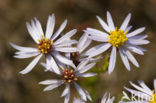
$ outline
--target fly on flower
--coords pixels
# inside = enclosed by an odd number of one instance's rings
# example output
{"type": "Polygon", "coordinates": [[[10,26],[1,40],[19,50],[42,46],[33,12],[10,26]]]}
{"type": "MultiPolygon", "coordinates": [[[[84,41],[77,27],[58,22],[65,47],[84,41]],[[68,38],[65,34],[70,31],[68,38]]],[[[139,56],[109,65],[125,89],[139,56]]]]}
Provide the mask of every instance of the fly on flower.
{"type": "MultiPolygon", "coordinates": [[[[48,85],[44,90],[44,91],[48,91],[52,90],[57,87],[58,87],[63,84],[67,85],[66,86],[61,96],[61,97],[65,97],[64,103],[68,103],[70,98],[70,85],[72,85],[72,83],[75,87],[80,96],[82,101],[87,101],[88,98],[91,102],[92,100],[88,92],[79,86],[76,82],[82,77],[91,77],[97,75],[94,73],[84,73],[86,72],[92,68],[95,64],[96,63],[92,63],[88,64],[89,60],[84,61],[86,62],[80,62],[80,64],[74,69],[68,66],[62,68],[62,66],[59,73],[58,74],[60,77],[60,79],[56,80],[58,79],[52,79],[43,81],[38,84],[48,85]]],[[[46,69],[46,65],[44,65],[45,67],[46,69]]],[[[59,68],[58,65],[57,68],[59,68]]]]}
{"type": "Polygon", "coordinates": [[[130,61],[137,67],[139,67],[139,65],[135,58],[134,57],[131,52],[138,53],[136,54],[144,55],[144,51],[147,51],[143,48],[139,46],[141,45],[148,44],[149,42],[148,40],[144,40],[147,38],[147,35],[138,35],[141,33],[145,30],[145,27],[142,27],[135,30],[131,32],[130,31],[132,27],[133,26],[129,26],[129,22],[131,17],[131,14],[128,14],[128,15],[125,19],[120,28],[115,27],[111,16],[109,12],[107,12],[107,25],[98,15],[97,18],[98,20],[101,25],[106,32],[101,31],[96,29],[90,28],[88,28],[84,31],[89,34],[89,38],[93,40],[101,42],[102,44],[96,46],[92,48],[91,47],[92,52],[88,53],[89,57],[93,57],[98,55],[106,51],[110,48],[112,49],[111,51],[109,63],[108,72],[109,74],[112,73],[115,67],[116,59],[116,55],[117,51],[119,51],[121,58],[127,70],[130,70],[130,66],[129,61],[130,61]]]}
{"type": "Polygon", "coordinates": [[[23,59],[24,58],[28,58],[36,56],[32,61],[25,69],[20,72],[21,74],[25,74],[31,71],[33,68],[38,62],[43,55],[45,55],[46,59],[47,69],[50,69],[50,66],[54,71],[55,73],[59,73],[59,70],[56,69],[56,61],[58,61],[64,64],[66,64],[72,66],[74,69],[75,67],[75,66],[72,61],[66,58],[59,53],[62,52],[67,53],[76,52],[77,50],[77,48],[67,46],[67,45],[71,45],[77,43],[77,41],[76,40],[72,40],[70,39],[77,31],[78,30],[74,29],[68,32],[62,36],[63,37],[58,38],[66,26],[67,22],[67,20],[64,21],[56,32],[54,34],[55,18],[54,14],[53,14],[49,16],[47,23],[46,31],[44,35],[40,22],[35,18],[35,19],[31,21],[31,25],[28,23],[26,23],[27,28],[30,35],[33,39],[37,45],[37,48],[25,47],[18,46],[12,43],[10,43],[12,47],[18,50],[18,52],[16,52],[14,57],[23,59]]]}
{"type": "Polygon", "coordinates": [[[132,94],[131,96],[133,96],[132,99],[130,98],[132,100],[125,102],[127,101],[122,100],[124,101],[120,101],[120,103],[156,103],[156,78],[154,81],[154,89],[152,90],[142,81],[138,81],[138,82],[140,86],[137,85],[131,82],[130,83],[136,90],[125,87],[126,90],[132,94]]]}

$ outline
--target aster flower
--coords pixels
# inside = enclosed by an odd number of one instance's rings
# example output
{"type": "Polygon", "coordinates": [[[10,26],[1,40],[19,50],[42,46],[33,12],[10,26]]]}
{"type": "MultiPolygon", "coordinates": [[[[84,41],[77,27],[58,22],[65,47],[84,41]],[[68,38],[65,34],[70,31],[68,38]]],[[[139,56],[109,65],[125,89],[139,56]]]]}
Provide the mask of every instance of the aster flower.
{"type": "Polygon", "coordinates": [[[12,43],[10,43],[12,47],[18,50],[18,52],[16,52],[14,57],[16,58],[25,59],[23,58],[28,58],[36,56],[32,61],[25,69],[20,72],[21,74],[25,74],[31,71],[33,68],[38,62],[43,55],[45,55],[46,58],[47,68],[48,69],[52,68],[55,73],[59,73],[59,71],[60,70],[56,69],[56,60],[60,62],[71,66],[74,68],[75,68],[75,66],[71,60],[69,60],[60,54],[60,52],[69,53],[78,51],[77,50],[77,48],[70,47],[66,45],[78,43],[77,42],[77,41],[69,39],[76,33],[77,30],[75,29],[70,31],[62,36],[63,37],[58,38],[66,26],[67,22],[67,20],[64,21],[56,32],[54,34],[55,18],[54,14],[53,14],[49,16],[47,23],[46,31],[44,35],[40,22],[35,18],[35,19],[31,21],[31,25],[27,22],[26,24],[28,31],[30,35],[33,39],[37,45],[37,48],[27,47],[18,46],[12,43]]]}
{"type": "Polygon", "coordinates": [[[148,44],[149,42],[148,40],[144,40],[147,38],[147,35],[137,35],[141,33],[145,30],[145,27],[142,27],[135,30],[131,32],[128,32],[131,30],[132,26],[129,26],[128,27],[131,16],[131,14],[128,14],[128,15],[125,19],[120,28],[115,27],[111,16],[109,12],[107,12],[107,20],[108,26],[98,15],[97,18],[98,20],[101,25],[106,32],[101,31],[96,29],[90,28],[88,28],[84,31],[89,34],[89,38],[93,40],[101,42],[102,44],[96,46],[90,49],[87,55],[89,55],[89,57],[93,57],[102,53],[108,50],[109,48],[112,49],[111,51],[108,70],[109,75],[114,69],[116,61],[116,56],[117,50],[119,51],[121,58],[127,70],[130,70],[130,66],[129,61],[131,61],[136,67],[140,67],[138,63],[132,54],[131,51],[138,54],[143,55],[146,50],[139,46],[141,45],[148,44]]]}
{"type": "MultiPolygon", "coordinates": [[[[80,64],[74,69],[73,69],[68,66],[63,68],[61,66],[60,72],[58,74],[61,78],[57,80],[57,79],[46,80],[39,83],[39,84],[48,85],[44,90],[44,91],[48,91],[52,90],[57,87],[58,87],[63,84],[67,85],[66,86],[61,96],[61,97],[65,97],[64,103],[68,103],[70,98],[70,85],[73,84],[74,84],[75,87],[81,98],[81,100],[86,101],[88,100],[86,99],[92,100],[88,92],[79,86],[79,85],[75,82],[79,80],[79,78],[84,77],[89,77],[97,75],[94,73],[84,73],[86,72],[92,68],[95,64],[96,63],[92,63],[88,64],[89,60],[85,60],[87,61],[80,62],[80,64]]],[[[57,65],[56,68],[59,68],[57,65]]],[[[44,66],[46,66],[45,64],[44,66]]]]}
{"type": "Polygon", "coordinates": [[[150,89],[143,81],[138,81],[139,85],[139,86],[131,82],[129,83],[136,89],[132,89],[125,87],[126,90],[132,94],[132,96],[137,97],[139,98],[132,98],[135,100],[131,100],[127,102],[121,101],[119,102],[122,103],[156,103],[156,78],[154,81],[154,89],[150,89]]]}
{"type": "Polygon", "coordinates": [[[101,101],[101,103],[113,103],[115,98],[114,96],[112,97],[110,97],[110,94],[105,93],[101,101]]]}

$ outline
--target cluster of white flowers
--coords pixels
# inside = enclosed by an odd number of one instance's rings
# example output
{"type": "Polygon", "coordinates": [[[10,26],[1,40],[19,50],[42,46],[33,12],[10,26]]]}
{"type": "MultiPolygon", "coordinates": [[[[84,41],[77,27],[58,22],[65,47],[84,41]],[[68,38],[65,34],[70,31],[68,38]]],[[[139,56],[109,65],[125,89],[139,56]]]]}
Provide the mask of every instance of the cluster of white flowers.
{"type": "MultiPolygon", "coordinates": [[[[97,61],[101,58],[100,54],[101,54],[111,49],[108,69],[108,73],[111,74],[115,67],[117,50],[119,52],[122,60],[127,70],[130,70],[130,66],[129,61],[131,61],[136,67],[140,67],[138,63],[134,57],[131,52],[132,52],[142,55],[147,50],[139,46],[150,43],[147,39],[146,41],[147,35],[138,35],[145,30],[145,27],[142,27],[130,32],[132,26],[128,25],[131,17],[131,13],[126,17],[120,28],[115,27],[111,16],[109,12],[107,12],[107,25],[98,15],[97,18],[102,27],[106,31],[102,31],[95,29],[91,28],[87,28],[84,33],[78,41],[70,39],[72,36],[76,34],[77,30],[74,29],[66,33],[62,33],[65,28],[67,24],[67,20],[64,21],[56,32],[54,32],[55,22],[55,18],[54,14],[50,15],[48,19],[45,34],[39,21],[35,18],[31,20],[31,24],[26,23],[27,28],[30,35],[33,39],[37,46],[36,48],[19,46],[12,43],[10,43],[12,47],[18,50],[15,54],[15,58],[23,59],[26,58],[35,57],[31,62],[25,69],[20,72],[21,74],[25,74],[31,71],[39,61],[44,55],[46,63],[41,63],[45,70],[46,71],[54,73],[59,75],[60,79],[51,79],[40,82],[39,84],[48,85],[43,91],[48,91],[60,86],[60,85],[65,84],[65,88],[61,96],[61,97],[65,97],[64,103],[68,103],[70,99],[70,85],[74,85],[77,91],[80,96],[80,99],[74,99],[74,103],[83,103],[87,101],[87,100],[92,101],[91,97],[87,91],[79,86],[76,82],[79,81],[79,78],[96,76],[96,73],[85,73],[93,68],[97,61]],[[92,41],[97,41],[102,43],[98,45],[89,49],[88,48],[92,41]]],[[[142,88],[135,86],[137,85],[131,84],[139,90],[145,93],[152,95],[152,91],[150,90],[141,82],[142,88]]],[[[103,98],[102,97],[101,103],[113,103],[114,97],[110,98],[106,92],[103,98]]],[[[133,91],[131,89],[125,88],[129,91],[133,91]]],[[[154,101],[149,103],[155,103],[154,101]]]]}

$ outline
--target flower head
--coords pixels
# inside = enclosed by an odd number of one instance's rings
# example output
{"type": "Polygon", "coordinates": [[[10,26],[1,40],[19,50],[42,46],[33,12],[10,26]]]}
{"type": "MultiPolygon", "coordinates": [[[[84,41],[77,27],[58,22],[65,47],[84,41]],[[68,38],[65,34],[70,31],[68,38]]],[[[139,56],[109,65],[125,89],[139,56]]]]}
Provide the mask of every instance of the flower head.
{"type": "MultiPolygon", "coordinates": [[[[70,98],[70,85],[74,84],[75,87],[81,98],[81,100],[86,101],[88,100],[86,99],[92,100],[88,92],[82,88],[76,83],[79,79],[79,78],[84,77],[89,77],[97,75],[94,73],[84,73],[86,72],[92,68],[95,64],[96,63],[92,63],[88,64],[89,60],[88,60],[84,62],[80,62],[80,63],[75,69],[71,68],[68,66],[65,67],[60,69],[60,73],[58,74],[60,77],[60,79],[59,80],[55,79],[47,80],[44,81],[39,83],[39,84],[48,85],[44,90],[44,91],[48,91],[53,89],[63,84],[67,85],[66,86],[62,94],[62,98],[64,95],[65,99],[64,103],[68,103],[70,98]]],[[[45,67],[46,69],[46,65],[44,65],[45,67]]],[[[53,68],[52,71],[53,73],[53,68]]]]}
{"type": "Polygon", "coordinates": [[[143,81],[138,81],[138,82],[140,86],[137,85],[131,82],[129,83],[136,89],[132,89],[125,87],[126,90],[132,94],[133,95],[130,95],[134,97],[132,98],[127,102],[125,102],[125,100],[119,102],[124,103],[156,103],[156,78],[154,81],[154,89],[150,89],[143,81]]]}
{"type": "Polygon", "coordinates": [[[88,28],[84,31],[89,34],[89,38],[93,40],[103,43],[94,47],[87,51],[92,51],[87,54],[89,57],[93,57],[98,55],[108,50],[108,49],[112,49],[110,56],[109,64],[108,69],[109,74],[112,73],[115,67],[116,59],[116,54],[118,49],[123,62],[128,71],[130,68],[129,61],[130,61],[137,67],[139,67],[139,65],[135,58],[134,57],[131,52],[133,52],[141,55],[145,54],[142,52],[147,51],[141,47],[139,46],[141,45],[148,44],[149,42],[148,40],[144,40],[147,38],[147,35],[138,35],[141,33],[145,30],[145,27],[142,27],[131,32],[128,32],[131,30],[132,26],[129,26],[129,22],[131,17],[131,14],[128,14],[128,15],[123,22],[120,28],[115,27],[111,16],[109,12],[107,12],[107,20],[108,24],[106,24],[98,15],[97,18],[98,20],[101,25],[106,32],[101,31],[96,29],[90,28],[88,28]]]}
{"type": "Polygon", "coordinates": [[[50,69],[50,67],[55,71],[53,72],[59,73],[59,69],[54,67],[56,67],[56,61],[58,61],[64,64],[66,64],[72,66],[74,69],[75,67],[75,66],[72,61],[61,55],[60,52],[67,53],[76,52],[77,50],[78,49],[67,45],[71,45],[77,43],[77,42],[78,41],[69,39],[75,34],[77,30],[75,29],[68,32],[63,35],[62,37],[58,38],[66,26],[67,22],[67,20],[64,21],[59,28],[55,33],[53,33],[54,31],[55,22],[55,18],[54,14],[53,14],[49,16],[47,23],[47,25],[45,35],[42,29],[42,27],[39,21],[35,18],[35,19],[31,21],[31,25],[27,22],[26,24],[28,31],[30,35],[33,39],[37,45],[37,48],[25,47],[18,46],[12,43],[11,44],[12,47],[18,50],[18,52],[16,52],[14,57],[23,59],[24,58],[29,58],[35,56],[37,56],[25,69],[20,72],[20,73],[25,74],[31,71],[33,68],[38,62],[43,55],[45,55],[46,58],[47,68],[50,69]]]}

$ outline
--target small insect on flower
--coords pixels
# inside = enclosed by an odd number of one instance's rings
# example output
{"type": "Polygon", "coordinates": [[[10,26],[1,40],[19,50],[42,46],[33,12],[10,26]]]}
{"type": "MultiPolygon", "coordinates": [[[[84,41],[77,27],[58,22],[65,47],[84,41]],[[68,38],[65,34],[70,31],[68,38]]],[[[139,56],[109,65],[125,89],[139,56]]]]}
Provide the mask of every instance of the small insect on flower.
{"type": "Polygon", "coordinates": [[[106,32],[101,31],[96,29],[90,28],[88,28],[85,30],[84,31],[89,34],[89,38],[96,41],[102,42],[102,44],[96,46],[90,49],[93,51],[86,54],[90,57],[93,57],[98,55],[101,54],[106,51],[110,48],[112,49],[111,51],[109,63],[108,69],[108,73],[111,74],[113,71],[115,67],[116,60],[116,56],[117,50],[119,51],[121,58],[126,68],[130,71],[130,66],[129,61],[131,61],[136,67],[140,67],[138,63],[130,51],[131,51],[138,54],[143,55],[146,50],[143,48],[139,46],[141,45],[148,44],[149,42],[148,40],[144,40],[147,38],[147,35],[137,35],[141,33],[145,30],[145,27],[142,27],[135,30],[131,32],[128,32],[131,30],[132,26],[129,26],[129,22],[131,17],[131,14],[128,14],[128,15],[125,19],[120,28],[115,27],[111,16],[109,12],[107,12],[107,18],[108,26],[98,15],[97,18],[98,20],[101,25],[106,32]]]}
{"type": "MultiPolygon", "coordinates": [[[[85,60],[87,61],[80,62],[80,63],[75,69],[71,68],[68,66],[61,68],[59,73],[60,79],[57,80],[57,79],[46,80],[39,83],[39,84],[48,85],[44,90],[45,91],[49,91],[55,88],[61,86],[59,85],[65,84],[66,86],[61,96],[61,97],[65,97],[64,103],[68,103],[70,98],[70,85],[72,85],[72,83],[75,87],[80,96],[82,101],[87,101],[88,98],[91,102],[92,100],[88,92],[82,88],[76,83],[79,79],[79,78],[84,77],[91,77],[97,75],[94,73],[84,73],[86,72],[92,68],[95,64],[96,63],[89,63],[88,65],[89,60],[85,60]]],[[[46,70],[46,66],[45,64],[43,65],[45,68],[46,70]]],[[[59,68],[57,65],[56,68],[59,68]]],[[[50,71],[53,72],[53,70],[50,71]]]]}
{"type": "MultiPolygon", "coordinates": [[[[78,50],[77,52],[69,53],[71,54],[66,54],[66,57],[72,60],[73,62],[76,66],[82,61],[84,61],[88,59],[88,57],[88,55],[85,55],[89,53],[87,52],[91,52],[86,50],[88,48],[92,41],[89,37],[88,39],[88,34],[84,33],[80,38],[76,46],[78,50]]],[[[90,60],[89,58],[90,62],[95,62],[101,57],[96,57],[98,58],[90,58],[90,60]]]]}
{"type": "Polygon", "coordinates": [[[131,93],[131,97],[132,96],[129,101],[125,100],[120,101],[120,103],[156,103],[156,78],[154,81],[154,89],[152,90],[142,81],[138,81],[138,82],[140,86],[138,86],[135,84],[131,82],[129,83],[136,89],[132,89],[125,87],[126,90],[131,93]]]}
{"type": "Polygon", "coordinates": [[[24,58],[28,58],[36,56],[33,60],[24,70],[19,73],[24,74],[25,74],[31,71],[33,68],[38,62],[43,55],[45,55],[46,59],[47,69],[50,69],[50,66],[54,71],[56,73],[58,73],[60,71],[55,68],[56,64],[56,60],[64,64],[66,64],[72,66],[74,69],[75,67],[75,66],[72,61],[63,56],[58,52],[62,52],[65,53],[77,52],[77,48],[75,48],[67,45],[69,45],[76,44],[77,42],[76,40],[72,40],[70,39],[77,31],[78,30],[74,29],[68,32],[62,36],[63,37],[58,38],[66,26],[67,22],[67,20],[64,21],[56,32],[54,34],[55,18],[54,14],[53,14],[49,16],[47,23],[46,31],[44,35],[40,22],[35,18],[35,19],[31,21],[31,25],[28,23],[26,23],[27,28],[30,35],[33,39],[37,45],[37,48],[25,47],[18,46],[12,43],[10,43],[12,47],[18,50],[18,52],[16,52],[14,57],[23,59],[24,58]]]}

